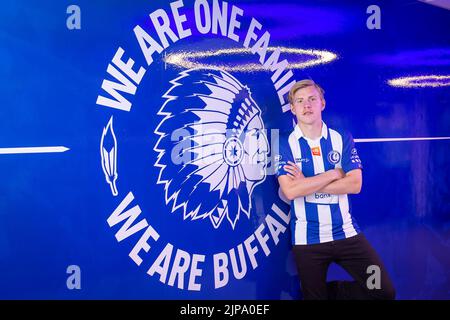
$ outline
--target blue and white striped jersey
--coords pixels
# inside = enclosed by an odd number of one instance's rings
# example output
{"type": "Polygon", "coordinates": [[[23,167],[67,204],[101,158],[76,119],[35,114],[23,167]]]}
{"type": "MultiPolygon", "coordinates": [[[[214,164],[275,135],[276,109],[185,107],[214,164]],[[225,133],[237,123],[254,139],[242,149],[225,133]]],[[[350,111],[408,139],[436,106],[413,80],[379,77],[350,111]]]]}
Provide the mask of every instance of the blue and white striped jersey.
{"type": "MultiPolygon", "coordinates": [[[[296,163],[305,177],[310,177],[324,172],[334,168],[342,168],[346,173],[354,169],[363,168],[350,133],[337,131],[329,128],[323,123],[321,137],[315,140],[308,139],[303,134],[298,125],[290,135],[280,135],[279,153],[274,156],[277,164],[277,176],[288,173],[282,168],[289,161],[296,163]]],[[[354,236],[361,231],[351,215],[351,206],[348,195],[336,195],[325,193],[314,193],[307,196],[297,198],[291,201],[291,223],[292,245],[298,245],[322,243],[354,236]]]]}

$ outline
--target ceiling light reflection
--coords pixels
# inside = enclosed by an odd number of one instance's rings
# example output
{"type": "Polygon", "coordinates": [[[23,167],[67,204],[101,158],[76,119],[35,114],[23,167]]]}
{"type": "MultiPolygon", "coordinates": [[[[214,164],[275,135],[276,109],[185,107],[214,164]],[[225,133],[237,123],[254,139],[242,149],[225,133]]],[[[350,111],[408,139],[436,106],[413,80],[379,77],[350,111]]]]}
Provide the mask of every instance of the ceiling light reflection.
{"type": "Polygon", "coordinates": [[[441,87],[450,86],[450,75],[423,75],[421,76],[402,77],[393,79],[387,81],[390,86],[397,87],[409,88],[426,87],[441,87]]]}
{"type": "MultiPolygon", "coordinates": [[[[168,54],[163,60],[169,64],[188,69],[197,68],[205,68],[203,69],[216,68],[228,71],[253,72],[258,71],[269,71],[269,69],[260,64],[253,63],[249,63],[241,65],[236,65],[232,66],[223,64],[211,64],[194,61],[197,59],[227,55],[248,54],[252,54],[251,49],[241,48],[237,48],[233,49],[225,49],[202,51],[193,52],[187,51],[182,51],[168,54]]],[[[329,63],[338,58],[336,54],[332,52],[323,50],[279,47],[281,53],[310,56],[311,58],[306,61],[294,63],[291,63],[287,66],[291,69],[302,69],[315,66],[317,65],[329,63]]],[[[278,47],[270,47],[266,50],[270,52],[275,51],[278,47]]]]}

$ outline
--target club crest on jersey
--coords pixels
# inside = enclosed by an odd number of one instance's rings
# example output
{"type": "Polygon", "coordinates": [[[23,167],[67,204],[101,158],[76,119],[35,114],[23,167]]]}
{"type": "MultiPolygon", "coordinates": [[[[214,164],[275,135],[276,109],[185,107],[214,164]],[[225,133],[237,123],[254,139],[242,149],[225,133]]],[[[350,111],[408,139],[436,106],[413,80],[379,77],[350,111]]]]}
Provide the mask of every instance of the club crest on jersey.
{"type": "Polygon", "coordinates": [[[329,162],[329,163],[334,165],[338,163],[341,159],[341,154],[337,151],[333,150],[328,153],[327,158],[329,162]]]}
{"type": "Polygon", "coordinates": [[[158,153],[155,165],[160,171],[157,183],[164,185],[166,205],[171,205],[171,212],[182,211],[184,220],[209,219],[213,226],[217,229],[225,219],[234,229],[242,213],[250,218],[251,202],[251,195],[254,188],[265,180],[266,174],[267,155],[269,151],[269,145],[264,129],[260,108],[252,97],[250,89],[229,73],[221,70],[209,69],[192,69],[180,73],[178,77],[170,81],[171,87],[162,97],[166,99],[158,113],[162,119],[154,132],[159,138],[153,149],[158,153]]]}

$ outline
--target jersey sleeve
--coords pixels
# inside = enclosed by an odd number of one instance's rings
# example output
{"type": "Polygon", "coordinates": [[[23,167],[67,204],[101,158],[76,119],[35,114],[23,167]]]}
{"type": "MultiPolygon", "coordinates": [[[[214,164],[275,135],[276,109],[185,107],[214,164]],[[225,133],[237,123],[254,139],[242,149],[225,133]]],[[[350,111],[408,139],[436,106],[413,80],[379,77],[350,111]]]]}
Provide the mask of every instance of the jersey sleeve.
{"type": "Polygon", "coordinates": [[[346,173],[352,170],[357,169],[361,169],[363,168],[362,163],[358,154],[353,138],[351,134],[347,132],[347,133],[344,134],[343,141],[342,170],[346,173]]]}
{"type": "Polygon", "coordinates": [[[288,164],[288,161],[294,162],[293,156],[289,146],[288,139],[288,138],[284,136],[280,136],[279,142],[279,146],[278,151],[274,152],[275,173],[277,177],[288,174],[287,171],[284,170],[284,166],[288,164]]]}

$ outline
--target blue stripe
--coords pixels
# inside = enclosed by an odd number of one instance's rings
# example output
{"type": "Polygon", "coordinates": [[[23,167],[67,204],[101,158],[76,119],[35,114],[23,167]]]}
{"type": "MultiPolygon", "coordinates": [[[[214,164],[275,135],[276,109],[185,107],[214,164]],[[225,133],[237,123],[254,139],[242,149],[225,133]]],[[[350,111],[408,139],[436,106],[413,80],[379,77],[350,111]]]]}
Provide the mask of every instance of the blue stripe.
{"type": "Polygon", "coordinates": [[[277,176],[286,175],[287,173],[284,169],[284,167],[287,163],[289,161],[294,161],[293,154],[292,156],[292,151],[288,143],[288,138],[290,137],[284,137],[286,136],[282,135],[279,140],[278,149],[278,155],[275,151],[275,156],[280,156],[280,159],[278,161],[274,161],[276,168],[275,167],[275,172],[277,176]]]}
{"type": "Polygon", "coordinates": [[[332,222],[332,228],[333,240],[337,240],[345,238],[345,234],[343,228],[343,221],[342,214],[340,209],[339,204],[331,204],[330,207],[332,222]]]}
{"type": "Polygon", "coordinates": [[[303,162],[302,165],[302,172],[305,177],[311,177],[315,175],[314,170],[313,160],[312,156],[311,149],[306,140],[300,137],[299,141],[301,153],[302,158],[306,158],[310,160],[311,161],[303,162]]]}
{"type": "Polygon", "coordinates": [[[348,195],[347,195],[349,211],[350,214],[352,219],[352,224],[357,233],[360,233],[360,229],[354,218],[354,216],[352,214],[352,203],[350,198],[350,194],[348,195]]]}
{"type": "Polygon", "coordinates": [[[294,200],[291,200],[291,212],[290,225],[291,237],[291,241],[292,245],[295,245],[296,234],[295,233],[295,226],[297,218],[296,219],[295,209],[295,205],[294,200]]]}
{"type": "Polygon", "coordinates": [[[313,244],[320,243],[319,228],[319,224],[318,209],[317,204],[313,204],[311,203],[305,202],[305,206],[307,225],[307,244],[313,244]]]}
{"type": "Polygon", "coordinates": [[[281,176],[282,175],[287,175],[287,171],[284,168],[285,165],[287,165],[287,161],[280,161],[276,163],[277,168],[276,169],[276,173],[277,177],[281,176]]]}
{"type": "Polygon", "coordinates": [[[355,227],[355,231],[359,234],[361,231],[358,225],[354,220],[353,222],[353,215],[352,218],[353,224],[352,222],[354,229],[355,227]]]}

